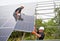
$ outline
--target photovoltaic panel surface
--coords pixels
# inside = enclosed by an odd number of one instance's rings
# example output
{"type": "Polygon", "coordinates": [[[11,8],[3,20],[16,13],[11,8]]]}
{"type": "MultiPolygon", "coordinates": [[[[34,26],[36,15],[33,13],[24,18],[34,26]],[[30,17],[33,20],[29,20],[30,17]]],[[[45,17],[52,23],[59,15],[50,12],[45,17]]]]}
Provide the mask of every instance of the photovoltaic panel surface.
{"type": "Polygon", "coordinates": [[[34,16],[30,16],[24,15],[22,16],[23,20],[22,22],[21,20],[17,21],[17,22],[15,26],[15,30],[27,32],[32,32],[34,28],[34,16]]]}
{"type": "Polygon", "coordinates": [[[15,28],[7,27],[0,27],[0,41],[7,41],[7,40],[11,34],[14,29],[15,28]]]}

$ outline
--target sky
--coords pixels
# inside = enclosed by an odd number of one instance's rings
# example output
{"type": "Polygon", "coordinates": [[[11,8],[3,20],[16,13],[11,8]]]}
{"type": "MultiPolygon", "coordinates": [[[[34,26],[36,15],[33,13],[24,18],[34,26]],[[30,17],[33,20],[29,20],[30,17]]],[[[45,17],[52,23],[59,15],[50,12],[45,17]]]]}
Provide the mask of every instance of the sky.
{"type": "MultiPolygon", "coordinates": [[[[26,3],[38,2],[49,1],[53,1],[51,0],[0,0],[0,6],[9,5],[15,4],[26,3]]],[[[38,18],[39,19],[40,18],[44,19],[45,18],[49,18],[54,17],[55,14],[53,14],[49,15],[45,16],[47,15],[38,15],[37,19],[38,18]]],[[[38,11],[38,13],[42,12],[46,13],[44,12],[49,12],[47,13],[52,12],[54,11],[52,10],[49,11],[48,9],[48,11],[44,10],[46,11],[38,11]]],[[[43,20],[46,21],[48,20],[43,20]]],[[[53,5],[52,7],[54,7],[53,5]]],[[[39,9],[41,9],[40,7],[39,9]]],[[[46,3],[46,5],[47,5],[47,4],[46,3]]],[[[50,7],[49,6],[49,8],[50,8],[50,7]]]]}
{"type": "Polygon", "coordinates": [[[0,0],[0,6],[3,5],[15,4],[24,3],[28,3],[35,2],[44,1],[48,1],[46,0],[0,0]]]}

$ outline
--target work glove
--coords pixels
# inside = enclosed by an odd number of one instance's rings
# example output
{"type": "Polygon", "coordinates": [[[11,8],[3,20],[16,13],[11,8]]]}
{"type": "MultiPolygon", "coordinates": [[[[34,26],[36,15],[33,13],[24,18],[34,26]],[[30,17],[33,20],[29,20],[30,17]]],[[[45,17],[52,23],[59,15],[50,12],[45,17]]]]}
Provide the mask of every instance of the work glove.
{"type": "Polygon", "coordinates": [[[34,31],[32,31],[32,34],[36,34],[36,32],[34,31]]]}

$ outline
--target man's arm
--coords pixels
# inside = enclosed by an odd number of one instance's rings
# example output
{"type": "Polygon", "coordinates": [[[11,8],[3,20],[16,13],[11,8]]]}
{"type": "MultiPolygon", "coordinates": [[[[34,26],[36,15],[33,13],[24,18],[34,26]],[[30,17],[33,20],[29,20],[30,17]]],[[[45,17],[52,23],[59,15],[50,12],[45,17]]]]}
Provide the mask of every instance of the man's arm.
{"type": "Polygon", "coordinates": [[[34,31],[33,30],[33,35],[34,33],[37,37],[41,37],[41,35],[34,31]]]}
{"type": "Polygon", "coordinates": [[[18,19],[19,9],[18,11],[17,9],[16,14],[17,19],[18,19]]]}
{"type": "Polygon", "coordinates": [[[16,15],[18,15],[19,9],[17,12],[16,10],[16,15]]]}
{"type": "Polygon", "coordinates": [[[38,37],[41,37],[41,35],[37,33],[34,34],[38,37]]]}
{"type": "Polygon", "coordinates": [[[36,26],[35,24],[34,29],[32,32],[33,35],[34,33],[37,37],[41,37],[41,35],[37,33],[36,26]]]}

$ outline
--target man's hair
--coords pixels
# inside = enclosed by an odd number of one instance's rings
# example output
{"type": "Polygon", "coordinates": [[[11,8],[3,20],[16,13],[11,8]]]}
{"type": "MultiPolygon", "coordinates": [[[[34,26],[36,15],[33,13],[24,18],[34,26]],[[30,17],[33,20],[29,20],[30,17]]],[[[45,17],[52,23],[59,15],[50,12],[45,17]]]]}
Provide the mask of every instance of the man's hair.
{"type": "Polygon", "coordinates": [[[21,8],[24,8],[24,6],[21,6],[21,8]]]}

